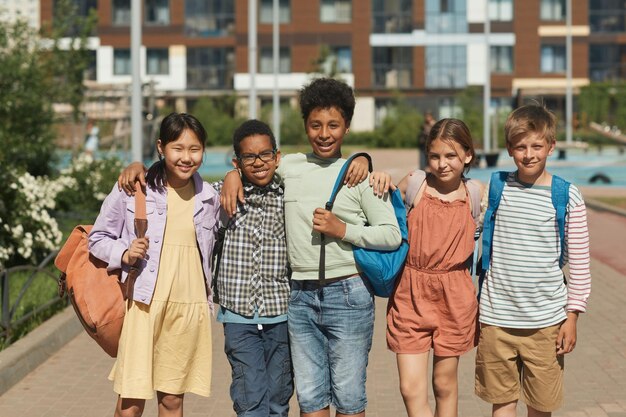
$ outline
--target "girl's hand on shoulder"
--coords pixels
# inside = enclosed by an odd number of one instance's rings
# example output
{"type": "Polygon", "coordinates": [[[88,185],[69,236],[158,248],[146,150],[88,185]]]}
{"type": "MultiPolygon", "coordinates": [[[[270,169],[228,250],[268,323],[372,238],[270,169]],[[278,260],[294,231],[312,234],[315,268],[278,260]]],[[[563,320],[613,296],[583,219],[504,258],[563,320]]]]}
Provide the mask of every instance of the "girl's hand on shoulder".
{"type": "Polygon", "coordinates": [[[368,159],[362,156],[359,156],[352,161],[349,167],[344,180],[344,184],[348,187],[353,187],[359,184],[367,178],[369,171],[369,163],[368,159]]]}
{"type": "Polygon", "coordinates": [[[322,208],[318,208],[314,210],[313,225],[313,230],[324,234],[330,237],[341,239],[345,236],[346,230],[346,224],[340,220],[331,212],[322,208]]]}
{"type": "Polygon", "coordinates": [[[140,186],[145,189],[146,184],[145,175],[145,167],[142,163],[138,162],[133,162],[123,170],[119,176],[117,181],[119,190],[123,190],[127,195],[132,196],[134,195],[136,190],[135,185],[136,181],[140,181],[140,186]]]}
{"type": "Polygon", "coordinates": [[[138,238],[132,241],[129,247],[122,256],[122,261],[124,264],[131,265],[135,264],[139,259],[145,259],[147,251],[149,247],[149,240],[148,236],[143,238],[138,238]]]}
{"type": "Polygon", "coordinates": [[[242,180],[237,170],[231,170],[225,175],[220,197],[220,202],[221,206],[229,217],[232,217],[236,212],[238,202],[244,203],[244,197],[242,180]]]}
{"type": "Polygon", "coordinates": [[[386,172],[378,171],[374,171],[370,176],[369,184],[373,189],[374,194],[378,196],[378,197],[382,197],[390,191],[395,191],[396,187],[393,183],[390,175],[386,172]]]}

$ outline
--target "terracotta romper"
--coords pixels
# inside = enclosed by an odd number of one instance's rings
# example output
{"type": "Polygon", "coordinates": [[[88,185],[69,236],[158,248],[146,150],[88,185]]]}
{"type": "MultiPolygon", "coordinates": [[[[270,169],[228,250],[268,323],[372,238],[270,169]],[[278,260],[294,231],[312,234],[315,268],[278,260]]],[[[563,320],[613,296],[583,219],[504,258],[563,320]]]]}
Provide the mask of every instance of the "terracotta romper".
{"type": "Polygon", "coordinates": [[[448,202],[432,196],[425,191],[417,205],[408,214],[409,243],[410,247],[405,267],[388,305],[387,318],[387,347],[395,353],[415,354],[426,352],[432,347],[436,356],[458,356],[476,347],[477,307],[476,293],[466,264],[473,253],[475,224],[470,210],[469,195],[463,200],[448,202]]]}

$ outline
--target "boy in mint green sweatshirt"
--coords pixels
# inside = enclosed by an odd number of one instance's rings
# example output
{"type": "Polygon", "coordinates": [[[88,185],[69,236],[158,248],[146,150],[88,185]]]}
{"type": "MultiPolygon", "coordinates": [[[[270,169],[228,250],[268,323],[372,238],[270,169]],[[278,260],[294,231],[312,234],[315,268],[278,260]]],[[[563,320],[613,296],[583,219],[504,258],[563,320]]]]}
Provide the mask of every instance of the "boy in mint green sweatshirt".
{"type": "MultiPolygon", "coordinates": [[[[276,172],[285,188],[285,218],[289,261],[292,269],[291,295],[288,310],[288,327],[298,400],[302,416],[330,416],[330,404],[336,408],[337,416],[364,416],[367,403],[365,385],[368,356],[372,341],[374,318],[374,300],[370,284],[359,274],[352,252],[352,245],[383,250],[394,250],[401,244],[401,235],[390,201],[377,197],[366,181],[349,188],[344,186],[338,194],[332,213],[323,208],[331,193],[335,181],[345,161],[342,157],[341,146],[349,129],[354,110],[355,101],[352,89],[344,83],[334,79],[320,78],[301,89],[300,104],[306,134],[312,149],[310,153],[284,156],[276,172]],[[318,280],[321,233],[326,236],[325,285],[318,280]]],[[[233,212],[241,182],[234,172],[225,178],[222,201],[225,210],[233,212]]]]}

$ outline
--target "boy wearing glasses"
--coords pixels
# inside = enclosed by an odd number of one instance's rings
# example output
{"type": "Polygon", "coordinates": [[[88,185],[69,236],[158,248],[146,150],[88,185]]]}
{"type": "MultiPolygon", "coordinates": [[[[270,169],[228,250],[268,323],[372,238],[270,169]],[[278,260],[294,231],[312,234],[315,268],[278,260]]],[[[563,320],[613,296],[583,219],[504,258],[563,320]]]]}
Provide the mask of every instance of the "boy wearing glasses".
{"type": "MultiPolygon", "coordinates": [[[[230,391],[234,409],[238,416],[288,416],[289,401],[293,393],[293,378],[288,340],[287,309],[290,291],[283,205],[283,190],[274,176],[281,156],[277,148],[273,133],[268,125],[258,120],[248,120],[235,130],[233,137],[235,156],[232,163],[242,176],[245,198],[245,203],[240,204],[234,217],[229,221],[225,213],[221,221],[227,226],[217,280],[217,293],[219,297],[219,309],[216,319],[224,324],[225,345],[224,349],[232,369],[232,381],[230,391]]],[[[221,181],[212,185],[221,191],[221,181]]]]}

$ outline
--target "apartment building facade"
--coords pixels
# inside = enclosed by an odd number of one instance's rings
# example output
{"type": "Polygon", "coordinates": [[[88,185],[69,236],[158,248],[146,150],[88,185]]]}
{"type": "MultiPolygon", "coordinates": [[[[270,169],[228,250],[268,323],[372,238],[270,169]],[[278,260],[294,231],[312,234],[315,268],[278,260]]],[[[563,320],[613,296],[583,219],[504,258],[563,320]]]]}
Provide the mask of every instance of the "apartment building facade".
{"type": "MultiPolygon", "coordinates": [[[[455,114],[457,94],[469,86],[483,87],[489,75],[493,107],[510,106],[522,96],[542,98],[557,108],[563,108],[566,80],[566,44],[565,0],[279,0],[280,50],[278,84],[282,99],[292,99],[317,69],[339,72],[356,90],[358,111],[352,128],[369,131],[381,120],[390,101],[399,93],[420,110],[432,110],[440,117],[455,114]],[[485,18],[489,15],[490,33],[485,35],[485,18]]],[[[160,97],[180,104],[199,97],[234,93],[243,101],[247,100],[250,84],[248,69],[248,0],[143,0],[141,70],[143,82],[153,81],[160,97]]],[[[593,80],[614,76],[624,77],[624,0],[572,0],[573,84],[575,90],[593,80]],[[600,2],[610,4],[615,13],[606,15],[604,7],[593,6],[600,2]],[[613,65],[615,60],[622,63],[616,74],[613,65]],[[620,15],[617,23],[611,20],[620,15]]],[[[97,8],[99,18],[95,57],[97,82],[103,84],[130,83],[130,0],[76,0],[97,8]]],[[[270,100],[274,84],[272,54],[272,0],[257,0],[257,74],[255,78],[259,104],[270,100]]],[[[52,18],[53,0],[41,0],[41,21],[52,18]]]]}

